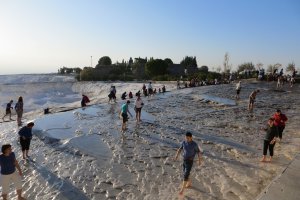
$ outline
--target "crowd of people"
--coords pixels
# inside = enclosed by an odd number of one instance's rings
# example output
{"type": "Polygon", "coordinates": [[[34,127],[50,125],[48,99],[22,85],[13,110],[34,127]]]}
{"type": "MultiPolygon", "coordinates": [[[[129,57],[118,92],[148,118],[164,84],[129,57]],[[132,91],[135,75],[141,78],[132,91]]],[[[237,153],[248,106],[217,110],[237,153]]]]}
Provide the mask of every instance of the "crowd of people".
{"type": "MultiPolygon", "coordinates": [[[[4,144],[2,147],[2,153],[0,156],[2,195],[3,199],[6,200],[10,183],[13,182],[16,188],[18,199],[24,199],[22,196],[22,186],[21,181],[22,171],[10,144],[4,144]]],[[[283,132],[285,128],[285,125],[288,119],[285,114],[282,113],[280,109],[277,109],[274,115],[269,118],[267,125],[267,127],[261,129],[266,132],[263,142],[263,156],[261,159],[262,162],[270,162],[274,154],[274,149],[276,142],[282,141],[283,132]],[[267,160],[267,154],[268,150],[270,156],[267,160]]],[[[198,144],[192,140],[192,133],[187,131],[185,141],[182,142],[180,147],[177,151],[174,160],[177,160],[181,152],[183,152],[183,182],[179,194],[182,195],[185,189],[191,186],[190,174],[193,164],[195,155],[198,155],[198,164],[201,165],[201,155],[198,144]]],[[[26,161],[30,158],[29,155],[30,144],[32,137],[32,129],[34,125],[34,122],[30,122],[18,131],[19,136],[19,140],[21,147],[23,160],[26,161]]],[[[143,91],[138,90],[135,94],[136,98],[134,102],[134,108],[136,121],[137,123],[141,121],[141,114],[144,103],[141,97],[142,93],[145,97],[150,97],[156,93],[156,89],[153,89],[152,83],[149,81],[148,87],[144,83],[141,89],[143,91]]],[[[127,99],[127,93],[123,92],[121,96],[121,100],[125,100],[120,109],[119,115],[122,119],[122,126],[121,130],[123,133],[126,129],[126,124],[128,121],[128,116],[134,117],[133,116],[129,109],[130,101],[133,97],[132,91],[130,91],[127,99]]],[[[15,107],[17,115],[17,123],[20,127],[22,123],[23,105],[23,98],[19,97],[15,107]]],[[[249,95],[248,111],[253,112],[254,104],[256,97],[260,90],[256,89],[249,95]]],[[[109,102],[113,101],[116,102],[116,90],[115,86],[111,86],[108,97],[109,97],[109,102]]],[[[13,99],[6,106],[5,114],[2,119],[4,119],[7,115],[11,118],[11,114],[13,99]]],[[[236,85],[236,99],[240,99],[241,85],[241,80],[236,85]]],[[[90,101],[86,95],[82,95],[81,106],[85,107],[90,101]]],[[[159,92],[164,93],[166,92],[165,84],[161,89],[159,87],[159,92]]],[[[180,83],[177,81],[177,88],[180,88],[180,83]]],[[[191,82],[192,86],[196,82],[191,82]]]]}

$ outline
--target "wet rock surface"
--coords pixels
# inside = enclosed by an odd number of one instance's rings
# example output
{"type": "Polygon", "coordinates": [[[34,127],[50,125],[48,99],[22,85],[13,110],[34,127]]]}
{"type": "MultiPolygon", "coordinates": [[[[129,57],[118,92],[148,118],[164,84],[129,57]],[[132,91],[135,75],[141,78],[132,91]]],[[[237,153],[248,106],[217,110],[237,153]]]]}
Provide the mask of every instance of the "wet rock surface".
{"type": "MultiPolygon", "coordinates": [[[[286,86],[282,92],[275,91],[276,83],[243,83],[240,100],[234,101],[235,85],[231,84],[183,89],[150,98],[143,98],[145,105],[143,110],[155,117],[155,123],[143,122],[137,125],[133,117],[129,121],[128,130],[124,133],[120,132],[121,122],[118,116],[119,104],[102,104],[95,108],[94,112],[82,113],[78,112],[74,114],[80,122],[65,131],[72,130],[75,137],[67,141],[63,136],[59,141],[46,139],[37,134],[33,139],[30,153],[33,160],[27,165],[21,164],[24,174],[23,184],[25,195],[28,199],[129,199],[178,199],[178,192],[182,179],[182,161],[173,161],[176,150],[184,139],[184,133],[188,130],[192,132],[195,140],[199,145],[203,154],[203,164],[199,167],[195,161],[191,176],[194,185],[185,191],[184,199],[254,199],[270,182],[294,157],[299,150],[299,140],[300,136],[298,123],[300,114],[299,101],[299,93],[300,89],[297,84],[292,88],[286,86]],[[259,129],[266,124],[267,120],[279,107],[289,118],[283,137],[283,141],[275,146],[275,155],[272,163],[263,163],[259,162],[262,152],[264,132],[259,129]],[[248,96],[256,88],[261,90],[257,97],[253,114],[247,111],[248,96]]],[[[14,124],[0,125],[2,129],[1,140],[12,143],[19,159],[21,154],[16,138],[9,135],[16,135],[17,130],[14,124]]],[[[64,134],[64,130],[52,130],[53,134],[64,134]]],[[[15,196],[13,190],[10,196],[15,196]]]]}

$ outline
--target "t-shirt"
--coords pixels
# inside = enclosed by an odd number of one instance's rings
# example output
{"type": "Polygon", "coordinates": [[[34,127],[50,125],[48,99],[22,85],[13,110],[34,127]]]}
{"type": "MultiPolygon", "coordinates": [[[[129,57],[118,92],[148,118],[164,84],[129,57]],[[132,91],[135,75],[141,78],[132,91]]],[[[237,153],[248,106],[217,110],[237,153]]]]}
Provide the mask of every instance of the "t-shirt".
{"type": "Polygon", "coordinates": [[[239,83],[237,83],[236,88],[236,90],[240,90],[241,88],[241,84],[239,83]]]}
{"type": "Polygon", "coordinates": [[[11,103],[7,103],[6,110],[6,111],[10,111],[11,107],[11,103]]]}
{"type": "Polygon", "coordinates": [[[142,106],[143,102],[142,99],[136,99],[135,103],[135,107],[138,108],[142,108],[143,104],[142,106]]]}
{"type": "Polygon", "coordinates": [[[273,116],[274,120],[275,118],[274,125],[277,126],[283,127],[285,126],[285,122],[288,120],[286,116],[287,115],[282,114],[282,113],[279,115],[276,114],[276,112],[273,116]]]}
{"type": "Polygon", "coordinates": [[[268,128],[266,130],[266,134],[264,140],[269,141],[273,140],[275,138],[273,137],[278,137],[278,131],[277,127],[273,125],[272,127],[268,126],[268,128]]]}
{"type": "Polygon", "coordinates": [[[0,155],[0,162],[1,170],[1,174],[6,175],[8,175],[14,173],[16,169],[15,164],[15,155],[13,151],[9,156],[6,156],[3,154],[0,155]]]}
{"type": "Polygon", "coordinates": [[[32,137],[32,129],[26,126],[25,126],[21,128],[18,133],[20,137],[25,137],[27,139],[31,139],[32,137]]]}
{"type": "Polygon", "coordinates": [[[125,114],[127,113],[128,107],[127,103],[124,103],[121,108],[121,112],[125,114]]]}
{"type": "Polygon", "coordinates": [[[196,154],[196,153],[200,152],[199,148],[196,142],[192,141],[191,142],[183,141],[180,148],[181,149],[183,150],[183,156],[184,160],[193,160],[196,154]]]}

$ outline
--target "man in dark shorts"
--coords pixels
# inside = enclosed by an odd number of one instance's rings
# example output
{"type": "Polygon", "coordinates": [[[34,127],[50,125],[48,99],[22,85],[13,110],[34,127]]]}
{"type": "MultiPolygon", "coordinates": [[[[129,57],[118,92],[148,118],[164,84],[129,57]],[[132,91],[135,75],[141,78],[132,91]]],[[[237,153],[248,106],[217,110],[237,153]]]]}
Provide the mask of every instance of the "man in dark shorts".
{"type": "Polygon", "coordinates": [[[126,122],[128,121],[128,117],[127,113],[129,113],[131,116],[132,118],[132,115],[129,110],[128,107],[128,106],[130,103],[129,99],[128,101],[121,106],[121,110],[120,113],[122,117],[123,121],[122,126],[122,131],[125,131],[126,129],[126,122]]]}
{"type": "Polygon", "coordinates": [[[258,93],[261,91],[257,89],[258,90],[255,90],[251,93],[249,97],[249,101],[248,108],[251,113],[253,110],[254,104],[256,97],[257,93],[258,93]]]}
{"type": "Polygon", "coordinates": [[[273,114],[274,122],[274,126],[276,126],[278,130],[279,138],[280,142],[282,139],[282,135],[283,131],[285,128],[285,124],[288,119],[285,114],[283,114],[282,115],[281,110],[278,109],[274,115],[273,114]]]}
{"type": "Polygon", "coordinates": [[[12,99],[9,103],[7,103],[6,109],[6,113],[3,117],[2,119],[4,122],[4,119],[8,114],[10,118],[10,120],[12,120],[11,117],[11,109],[13,109],[12,105],[13,101],[12,99]]]}
{"type": "Polygon", "coordinates": [[[22,150],[23,155],[23,159],[25,159],[29,157],[28,154],[30,146],[30,144],[32,137],[32,129],[34,125],[34,124],[32,121],[25,126],[20,129],[18,133],[20,137],[20,142],[22,150]]]}
{"type": "Polygon", "coordinates": [[[192,169],[194,158],[197,153],[198,157],[198,161],[199,167],[201,164],[201,157],[199,148],[197,144],[197,143],[192,140],[192,134],[189,132],[187,132],[186,135],[186,140],[182,142],[181,147],[178,149],[175,157],[174,160],[178,160],[177,159],[181,151],[183,150],[183,174],[184,172],[183,178],[184,176],[182,187],[179,193],[181,196],[183,193],[185,188],[190,187],[191,185],[191,181],[189,177],[191,169],[192,169]]]}

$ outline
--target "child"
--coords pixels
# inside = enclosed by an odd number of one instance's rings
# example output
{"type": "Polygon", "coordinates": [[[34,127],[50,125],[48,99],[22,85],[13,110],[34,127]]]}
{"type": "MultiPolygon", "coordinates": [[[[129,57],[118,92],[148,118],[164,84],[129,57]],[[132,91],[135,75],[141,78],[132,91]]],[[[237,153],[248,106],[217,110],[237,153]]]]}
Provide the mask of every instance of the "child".
{"type": "Polygon", "coordinates": [[[24,200],[26,199],[22,197],[22,184],[21,180],[22,172],[17,160],[16,160],[14,152],[12,152],[12,149],[10,144],[4,144],[6,145],[2,145],[2,153],[0,156],[1,176],[2,194],[3,200],[7,200],[7,198],[9,191],[9,186],[13,181],[15,188],[16,186],[16,191],[18,196],[18,200],[24,200]],[[17,167],[19,173],[15,172],[17,167]]]}

